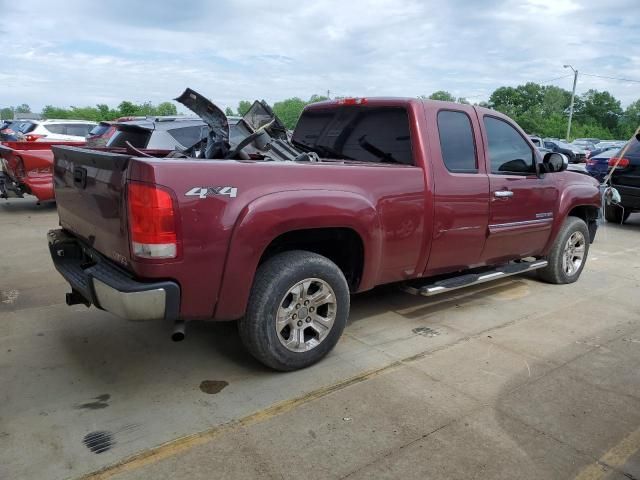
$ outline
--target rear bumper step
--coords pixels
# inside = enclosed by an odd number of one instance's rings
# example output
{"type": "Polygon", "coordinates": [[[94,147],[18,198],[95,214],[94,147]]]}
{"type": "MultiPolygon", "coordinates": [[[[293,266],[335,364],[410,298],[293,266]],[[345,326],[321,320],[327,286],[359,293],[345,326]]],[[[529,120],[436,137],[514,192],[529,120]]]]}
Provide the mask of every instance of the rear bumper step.
{"type": "Polygon", "coordinates": [[[402,290],[413,295],[430,296],[448,292],[466,287],[484,283],[546,267],[549,263],[545,260],[537,260],[530,262],[523,262],[506,264],[498,268],[480,273],[469,273],[422,285],[406,285],[402,287],[402,290]]]}
{"type": "Polygon", "coordinates": [[[180,290],[178,285],[172,281],[140,282],[115,266],[108,260],[95,253],[62,230],[51,230],[48,234],[48,240],[51,256],[55,267],[70,285],[73,290],[66,298],[68,305],[79,304],[92,305],[128,320],[158,320],[162,319],[174,321],[178,320],[179,312],[180,290]]]}

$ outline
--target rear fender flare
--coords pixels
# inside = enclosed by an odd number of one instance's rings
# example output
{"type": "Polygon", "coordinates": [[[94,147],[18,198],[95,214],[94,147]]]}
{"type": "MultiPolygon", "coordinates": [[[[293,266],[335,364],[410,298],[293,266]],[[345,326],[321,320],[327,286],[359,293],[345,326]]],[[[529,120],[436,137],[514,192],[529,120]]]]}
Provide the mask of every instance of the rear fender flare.
{"type": "Polygon", "coordinates": [[[365,290],[375,286],[382,249],[381,225],[374,205],[364,195],[343,191],[321,190],[300,190],[274,193],[257,198],[242,209],[233,228],[214,317],[218,320],[230,320],[240,318],[245,312],[253,280],[261,257],[271,242],[282,234],[297,230],[320,228],[350,228],[360,236],[364,249],[364,265],[359,290],[365,290]]]}

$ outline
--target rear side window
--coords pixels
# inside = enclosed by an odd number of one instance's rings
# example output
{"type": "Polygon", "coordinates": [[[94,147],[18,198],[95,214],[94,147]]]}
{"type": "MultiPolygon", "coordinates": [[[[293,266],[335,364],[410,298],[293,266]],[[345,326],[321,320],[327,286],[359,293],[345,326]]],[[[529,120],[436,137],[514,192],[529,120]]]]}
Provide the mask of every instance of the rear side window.
{"type": "Polygon", "coordinates": [[[56,134],[65,134],[65,126],[62,124],[46,124],[48,125],[44,125],[44,128],[50,132],[56,134]]]}
{"type": "Polygon", "coordinates": [[[145,148],[147,145],[151,135],[151,131],[139,128],[130,128],[126,129],[120,129],[113,135],[107,144],[107,147],[120,148],[126,147],[126,142],[129,142],[133,146],[137,148],[145,148]]]}
{"type": "Polygon", "coordinates": [[[91,131],[94,126],[90,124],[66,124],[66,134],[76,136],[86,136],[91,131]]]}
{"type": "Polygon", "coordinates": [[[476,152],[471,123],[469,118],[466,113],[458,111],[439,111],[437,119],[442,157],[447,169],[452,172],[461,172],[474,173],[478,171],[477,165],[476,152]]]}
{"type": "Polygon", "coordinates": [[[297,125],[292,138],[293,143],[304,150],[317,152],[321,158],[345,159],[365,162],[413,165],[408,117],[405,108],[389,107],[374,107],[356,105],[320,109],[316,108],[304,112],[297,125]]]}
{"type": "Polygon", "coordinates": [[[535,172],[534,157],[533,152],[528,144],[514,127],[504,121],[493,117],[485,116],[484,122],[488,143],[488,147],[492,173],[503,174],[526,174],[535,172]]]}
{"type": "Polygon", "coordinates": [[[197,125],[195,126],[185,127],[173,129],[169,130],[168,132],[178,143],[184,147],[190,147],[194,145],[207,136],[207,128],[202,125],[197,125]]]}

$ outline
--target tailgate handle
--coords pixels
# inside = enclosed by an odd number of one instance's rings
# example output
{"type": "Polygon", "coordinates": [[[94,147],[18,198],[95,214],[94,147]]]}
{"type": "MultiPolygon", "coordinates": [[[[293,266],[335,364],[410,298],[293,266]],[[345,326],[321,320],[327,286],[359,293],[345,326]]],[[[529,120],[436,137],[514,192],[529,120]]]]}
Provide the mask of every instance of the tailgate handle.
{"type": "Polygon", "coordinates": [[[73,182],[75,187],[82,189],[86,188],[87,178],[87,170],[83,167],[76,166],[73,170],[73,182]]]}

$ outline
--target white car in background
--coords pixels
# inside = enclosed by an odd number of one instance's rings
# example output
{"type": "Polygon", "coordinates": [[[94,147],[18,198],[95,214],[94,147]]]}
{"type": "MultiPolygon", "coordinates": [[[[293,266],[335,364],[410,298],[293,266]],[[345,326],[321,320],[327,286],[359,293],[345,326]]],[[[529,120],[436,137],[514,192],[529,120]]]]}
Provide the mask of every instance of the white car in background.
{"type": "Polygon", "coordinates": [[[82,120],[52,120],[28,120],[22,123],[19,128],[20,138],[26,141],[43,141],[47,142],[52,141],[84,142],[87,135],[98,123],[82,120]]]}

